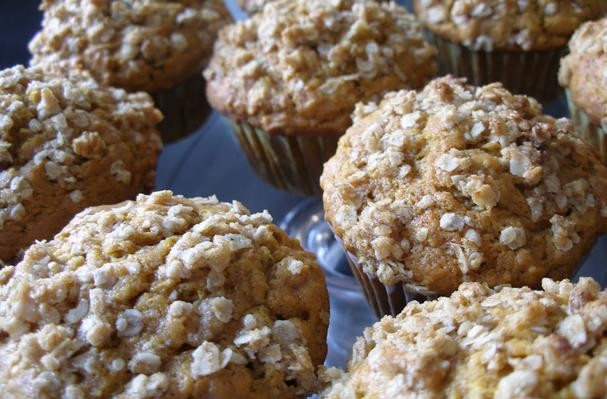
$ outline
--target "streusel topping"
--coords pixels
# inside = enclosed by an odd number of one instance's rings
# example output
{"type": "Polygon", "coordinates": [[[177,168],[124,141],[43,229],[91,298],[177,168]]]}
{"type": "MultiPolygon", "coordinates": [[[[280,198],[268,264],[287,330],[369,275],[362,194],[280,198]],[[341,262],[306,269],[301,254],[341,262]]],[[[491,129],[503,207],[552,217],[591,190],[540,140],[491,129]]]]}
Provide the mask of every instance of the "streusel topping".
{"type": "Polygon", "coordinates": [[[40,224],[53,225],[53,209],[45,209],[47,203],[53,207],[76,208],[72,215],[83,208],[81,204],[99,204],[97,196],[123,189],[150,187],[154,182],[156,157],[161,148],[160,138],[155,127],[162,117],[147,93],[128,94],[123,90],[102,86],[85,74],[76,74],[69,78],[51,75],[39,68],[26,69],[22,65],[0,71],[0,238],[0,259],[8,260],[6,256],[14,256],[21,244],[28,244],[35,239],[47,238],[48,231],[42,237],[23,232],[40,224]],[[98,179],[106,176],[108,180],[103,187],[85,187],[89,179],[98,179]],[[30,241],[21,243],[21,237],[30,241]],[[3,236],[2,229],[10,234],[3,236]],[[73,202],[66,205],[64,201],[73,202]]]}
{"type": "Polygon", "coordinates": [[[394,3],[383,3],[372,0],[277,0],[266,5],[263,10],[248,19],[225,28],[220,33],[211,62],[205,73],[208,97],[214,107],[238,121],[247,121],[270,132],[293,133],[330,133],[341,134],[351,123],[350,115],[357,101],[368,101],[390,90],[421,87],[437,71],[434,61],[436,50],[424,41],[419,23],[402,7],[394,3]]]}
{"type": "Polygon", "coordinates": [[[5,395],[38,397],[197,398],[203,397],[234,398],[291,397],[311,391],[315,383],[315,367],[325,359],[328,301],[323,275],[313,256],[302,250],[300,244],[271,223],[271,216],[266,212],[251,214],[239,203],[219,203],[215,197],[186,199],[163,191],[137,197],[136,201],[88,209],[76,216],[68,226],[51,241],[36,243],[27,251],[23,262],[0,270],[0,388],[5,395]]]}
{"type": "Polygon", "coordinates": [[[446,77],[432,81],[422,92],[404,91],[391,93],[379,104],[360,105],[354,116],[354,124],[341,139],[335,156],[326,163],[321,181],[326,219],[347,250],[357,257],[367,273],[375,274],[384,284],[406,283],[417,284],[439,293],[449,294],[463,281],[484,281],[490,285],[507,284],[537,286],[543,276],[562,278],[569,276],[593,244],[597,235],[607,228],[607,171],[592,148],[575,137],[570,121],[543,115],[540,104],[531,98],[511,94],[498,83],[478,88],[467,85],[463,79],[446,77]]]}
{"type": "Polygon", "coordinates": [[[515,1],[491,0],[414,0],[415,12],[423,23],[433,32],[454,42],[462,44],[474,50],[491,51],[495,49],[508,50],[542,50],[558,48],[565,46],[570,36],[584,21],[600,17],[607,9],[607,4],[602,0],[519,0],[515,1]]]}
{"type": "Polygon", "coordinates": [[[559,80],[561,85],[569,90],[574,102],[586,112],[595,124],[602,126],[607,130],[607,18],[583,24],[575,33],[569,43],[570,54],[561,60],[561,67],[559,73],[559,80]]]}
{"type": "Polygon", "coordinates": [[[366,330],[355,346],[348,374],[341,374],[336,370],[329,370],[324,374],[334,382],[321,396],[328,399],[347,398],[393,398],[416,397],[441,398],[598,398],[607,396],[607,384],[604,377],[607,372],[607,291],[602,291],[592,278],[582,278],[578,284],[567,281],[558,282],[548,279],[542,281],[543,291],[534,291],[528,288],[504,288],[494,291],[479,283],[464,283],[451,296],[420,304],[416,302],[410,303],[397,318],[388,316],[366,330]]]}
{"type": "Polygon", "coordinates": [[[59,66],[68,72],[77,67],[89,70],[95,78],[107,84],[130,90],[152,91],[170,88],[203,69],[208,62],[218,30],[230,21],[230,16],[222,0],[119,0],[108,1],[87,0],[43,0],[41,8],[44,12],[43,27],[28,46],[33,55],[31,65],[42,65],[46,68],[59,66]]]}

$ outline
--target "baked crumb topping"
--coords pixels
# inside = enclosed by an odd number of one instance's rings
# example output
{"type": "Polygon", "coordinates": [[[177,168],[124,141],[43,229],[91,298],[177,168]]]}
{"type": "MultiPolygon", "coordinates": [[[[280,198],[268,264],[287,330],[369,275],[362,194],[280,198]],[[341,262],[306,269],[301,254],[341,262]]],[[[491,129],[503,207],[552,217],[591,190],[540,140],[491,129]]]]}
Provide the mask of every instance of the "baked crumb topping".
{"type": "Polygon", "coordinates": [[[31,64],[51,68],[58,68],[68,72],[77,67],[89,70],[96,79],[107,84],[130,90],[153,91],[170,88],[203,69],[207,65],[219,29],[231,20],[222,0],[132,0],[106,1],[84,0],[44,0],[40,7],[44,14],[41,31],[31,41],[29,48],[33,56],[31,64]]]}
{"type": "Polygon", "coordinates": [[[490,51],[495,50],[521,50],[525,51],[554,49],[565,46],[570,36],[584,21],[600,17],[607,11],[607,5],[601,0],[523,0],[512,1],[492,0],[414,0],[415,12],[422,22],[433,32],[452,41],[466,46],[474,50],[490,51]]]}
{"type": "MultiPolygon", "coordinates": [[[[22,245],[37,239],[49,237],[60,229],[52,219],[53,209],[44,209],[48,205],[70,209],[73,215],[83,208],[83,204],[99,204],[102,200],[96,197],[112,197],[109,193],[117,186],[123,191],[150,187],[154,180],[156,157],[162,146],[155,126],[163,117],[146,93],[127,94],[124,90],[101,86],[85,73],[76,73],[68,78],[50,74],[39,68],[27,68],[17,66],[0,72],[0,230],[11,232],[4,245],[0,244],[0,259],[8,260],[22,245]],[[26,227],[36,230],[42,224],[57,230],[45,232],[45,228],[27,237],[26,227]],[[87,187],[92,179],[106,179],[103,186],[87,187]],[[64,207],[62,196],[69,197],[71,203],[64,207]],[[11,251],[5,248],[8,241],[15,247],[11,251]],[[26,237],[22,243],[15,235],[26,237]],[[13,252],[7,259],[5,252],[13,252]],[[47,220],[39,221],[46,215],[47,220]]],[[[116,194],[122,200],[129,196],[116,194]]]]}
{"type": "Polygon", "coordinates": [[[355,345],[352,359],[347,374],[331,368],[323,373],[323,378],[333,384],[320,396],[326,398],[422,397],[441,398],[453,397],[536,398],[597,398],[607,396],[607,384],[604,377],[607,370],[607,291],[602,291],[592,278],[582,278],[576,285],[568,281],[556,282],[547,278],[542,281],[543,291],[534,291],[528,288],[502,288],[494,291],[479,283],[464,283],[450,296],[422,303],[412,302],[396,317],[387,316],[363,333],[355,345]]]}
{"type": "Polygon", "coordinates": [[[424,41],[419,23],[402,7],[392,2],[377,2],[373,0],[277,0],[269,3],[258,13],[246,20],[231,25],[220,32],[211,63],[204,74],[208,82],[207,91],[210,101],[215,108],[239,121],[245,120],[270,132],[277,131],[283,133],[308,132],[341,134],[351,123],[350,115],[357,101],[369,101],[390,90],[421,87],[435,72],[435,48],[424,41]]]}
{"type": "Polygon", "coordinates": [[[600,20],[585,23],[575,32],[569,43],[570,53],[561,60],[561,66],[559,72],[559,81],[561,85],[569,90],[573,101],[588,115],[594,124],[606,130],[607,126],[607,17],[600,20]]]}
{"type": "Polygon", "coordinates": [[[592,149],[575,137],[570,121],[543,115],[540,104],[528,97],[513,95],[498,84],[476,88],[465,84],[464,80],[446,77],[432,81],[422,92],[404,91],[389,93],[379,105],[359,105],[354,115],[354,124],[340,141],[336,155],[326,163],[321,181],[326,218],[347,249],[360,261],[366,272],[376,275],[384,284],[404,283],[421,285],[439,293],[449,294],[463,281],[485,281],[491,286],[506,284],[537,286],[543,276],[567,277],[572,273],[599,233],[605,231],[607,221],[602,211],[607,204],[607,170],[592,149]]]}
{"type": "Polygon", "coordinates": [[[315,367],[324,361],[328,310],[327,293],[322,273],[313,256],[273,224],[268,212],[252,214],[239,203],[219,203],[215,197],[186,199],[164,191],[137,197],[136,201],[88,209],[76,216],[68,226],[51,241],[35,243],[27,252],[21,264],[0,269],[0,389],[9,396],[150,398],[155,397],[267,397],[268,393],[287,398],[310,392],[316,384],[315,367]]]}

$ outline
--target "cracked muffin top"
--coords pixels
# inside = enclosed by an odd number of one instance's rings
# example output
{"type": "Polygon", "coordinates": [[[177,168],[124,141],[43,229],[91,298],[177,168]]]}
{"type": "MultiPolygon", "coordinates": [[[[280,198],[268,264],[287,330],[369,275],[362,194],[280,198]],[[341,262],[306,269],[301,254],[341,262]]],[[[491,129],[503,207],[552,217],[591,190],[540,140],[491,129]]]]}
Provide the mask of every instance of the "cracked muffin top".
{"type": "Polygon", "coordinates": [[[569,43],[570,53],[561,60],[561,67],[559,73],[559,81],[562,86],[569,89],[573,102],[588,114],[594,124],[607,127],[607,17],[597,21],[584,23],[575,33],[569,43]]]}
{"type": "Polygon", "coordinates": [[[364,332],[355,345],[348,373],[342,374],[336,369],[327,370],[324,377],[335,381],[322,395],[324,399],[393,397],[458,398],[598,398],[607,396],[607,362],[607,291],[601,291],[597,283],[589,278],[582,278],[576,285],[567,281],[557,282],[547,279],[542,280],[543,291],[533,291],[528,288],[504,288],[494,291],[479,283],[464,283],[451,296],[424,303],[411,303],[396,317],[386,317],[364,332]]]}
{"type": "Polygon", "coordinates": [[[601,0],[441,0],[414,0],[415,13],[428,29],[440,36],[456,43],[462,44],[474,50],[491,51],[495,49],[524,51],[553,49],[565,46],[570,36],[584,21],[597,18],[607,12],[607,4],[601,0]]]}
{"type": "Polygon", "coordinates": [[[349,252],[359,259],[366,272],[376,276],[385,284],[406,283],[441,294],[450,294],[464,281],[483,281],[492,286],[503,284],[538,286],[542,277],[567,278],[573,273],[600,233],[607,229],[607,170],[593,149],[576,137],[570,121],[543,115],[540,104],[532,98],[511,94],[498,83],[476,88],[465,84],[465,80],[445,77],[433,81],[420,92],[404,91],[391,93],[379,104],[360,105],[354,116],[354,124],[340,140],[336,154],[325,164],[321,182],[326,219],[349,252]]]}
{"type": "Polygon", "coordinates": [[[261,12],[244,21],[228,26],[220,32],[213,57],[204,74],[207,80],[207,96],[213,107],[240,123],[244,121],[271,133],[278,132],[285,134],[342,134],[351,123],[351,114],[357,101],[371,101],[388,91],[403,88],[420,88],[436,73],[435,48],[424,41],[419,23],[402,7],[394,3],[382,3],[371,0],[276,0],[266,5],[261,12]]]}
{"type": "Polygon", "coordinates": [[[273,224],[267,212],[251,214],[239,203],[219,203],[215,197],[187,199],[164,190],[115,205],[90,208],[80,213],[52,240],[31,245],[21,263],[0,270],[0,390],[10,397],[63,398],[104,397],[127,398],[242,398],[291,397],[310,392],[316,384],[315,369],[325,358],[328,303],[324,277],[312,254],[303,251],[299,243],[273,224]]]}
{"type": "Polygon", "coordinates": [[[7,262],[17,255],[18,251],[38,239],[48,239],[60,230],[76,213],[89,206],[118,202],[134,197],[137,193],[150,188],[154,183],[156,160],[161,147],[159,134],[155,126],[163,117],[155,107],[149,95],[144,93],[128,93],[123,90],[102,86],[85,73],[75,73],[69,77],[50,75],[40,68],[27,68],[17,66],[0,71],[0,260],[7,262]]]}
{"type": "Polygon", "coordinates": [[[218,30],[232,20],[222,0],[115,0],[111,1],[87,0],[43,0],[40,7],[44,12],[42,27],[30,43],[29,48],[33,56],[30,64],[70,71],[77,67],[89,70],[96,79],[104,83],[129,90],[143,90],[151,92],[172,87],[202,70],[208,62],[218,30]]]}

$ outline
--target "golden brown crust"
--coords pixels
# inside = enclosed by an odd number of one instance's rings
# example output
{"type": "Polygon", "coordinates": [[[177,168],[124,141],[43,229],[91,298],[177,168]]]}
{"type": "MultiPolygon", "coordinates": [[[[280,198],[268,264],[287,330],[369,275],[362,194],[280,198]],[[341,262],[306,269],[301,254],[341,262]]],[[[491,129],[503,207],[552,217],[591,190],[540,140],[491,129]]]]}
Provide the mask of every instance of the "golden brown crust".
{"type": "Polygon", "coordinates": [[[77,0],[43,0],[41,8],[44,12],[42,28],[29,45],[33,57],[30,64],[56,68],[68,72],[75,68],[88,69],[100,82],[132,91],[137,90],[153,91],[170,88],[201,71],[207,64],[219,29],[230,21],[230,16],[222,0],[189,0],[169,1],[165,0],[105,1],[77,0]]]}
{"type": "Polygon", "coordinates": [[[414,8],[417,15],[427,28],[438,35],[476,50],[492,51],[493,49],[524,51],[556,49],[565,46],[570,36],[584,21],[601,17],[607,10],[607,4],[602,0],[476,0],[414,0],[414,8]]]}
{"type": "Polygon", "coordinates": [[[559,72],[559,81],[562,86],[569,89],[572,99],[577,106],[590,116],[593,123],[599,126],[603,124],[607,127],[607,50],[607,17],[597,21],[584,23],[575,33],[569,43],[570,53],[561,60],[561,68],[559,72]]]}
{"type": "Polygon", "coordinates": [[[272,217],[266,212],[251,215],[240,203],[219,203],[215,197],[186,199],[166,191],[138,196],[136,201],[87,209],[76,216],[66,228],[51,241],[36,243],[27,250],[23,262],[0,271],[0,387],[4,397],[69,398],[93,397],[140,398],[288,398],[311,391],[315,384],[315,368],[325,359],[328,316],[328,297],[323,275],[312,254],[303,251],[299,243],[270,222],[272,217]]]}
{"type": "Polygon", "coordinates": [[[447,77],[434,80],[422,92],[404,91],[389,94],[379,106],[372,104],[359,107],[354,124],[340,140],[335,156],[326,163],[321,179],[325,217],[348,251],[356,256],[367,272],[377,276],[385,284],[406,283],[419,285],[440,294],[450,294],[462,281],[483,281],[491,286],[505,284],[537,286],[542,277],[564,278],[571,276],[600,233],[607,228],[607,170],[591,147],[575,137],[570,121],[542,115],[540,104],[528,97],[512,95],[498,83],[478,88],[466,85],[464,80],[447,77]]]}
{"type": "Polygon", "coordinates": [[[63,227],[76,213],[89,206],[122,201],[152,187],[154,181],[156,160],[161,148],[160,138],[155,126],[163,118],[146,93],[127,94],[124,90],[101,86],[86,74],[76,74],[69,78],[48,75],[42,69],[17,66],[0,72],[0,260],[9,261],[21,250],[36,240],[49,239],[63,227]]]}
{"type": "Polygon", "coordinates": [[[237,121],[244,121],[273,133],[294,134],[341,134],[351,123],[350,115],[357,101],[368,101],[390,90],[421,87],[436,71],[434,59],[436,50],[423,40],[420,26],[404,8],[392,3],[380,3],[370,0],[342,0],[330,2],[323,0],[278,0],[270,3],[260,12],[248,19],[225,28],[220,33],[211,62],[205,73],[207,81],[207,95],[212,106],[237,121]]]}
{"type": "Polygon", "coordinates": [[[601,291],[597,283],[589,278],[582,278],[579,283],[557,282],[547,279],[542,282],[543,291],[533,291],[528,288],[504,288],[496,292],[479,283],[464,283],[451,297],[423,303],[410,303],[398,317],[385,317],[366,331],[356,344],[348,373],[342,376],[335,370],[328,370],[326,376],[335,381],[321,397],[326,399],[367,398],[522,398],[598,398],[607,396],[607,362],[607,291],[601,291]]]}

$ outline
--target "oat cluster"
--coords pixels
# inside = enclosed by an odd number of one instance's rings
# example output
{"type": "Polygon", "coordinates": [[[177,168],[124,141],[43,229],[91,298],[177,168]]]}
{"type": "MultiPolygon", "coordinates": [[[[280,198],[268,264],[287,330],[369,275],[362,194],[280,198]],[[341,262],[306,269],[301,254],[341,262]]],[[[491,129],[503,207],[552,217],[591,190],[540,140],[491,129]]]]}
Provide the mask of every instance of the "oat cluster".
{"type": "Polygon", "coordinates": [[[442,294],[449,294],[464,281],[483,281],[492,286],[503,284],[538,286],[542,277],[568,278],[592,246],[597,235],[607,229],[607,170],[591,147],[576,138],[570,121],[543,115],[540,104],[531,98],[511,94],[498,83],[476,88],[465,84],[463,79],[446,77],[432,81],[422,92],[404,91],[391,93],[379,104],[359,105],[354,117],[354,124],[341,139],[335,156],[326,163],[321,180],[326,218],[349,252],[359,259],[366,272],[376,275],[385,284],[412,284],[442,294]]]}
{"type": "Polygon", "coordinates": [[[292,133],[314,133],[341,134],[351,123],[350,116],[357,101],[369,101],[390,90],[421,87],[436,71],[434,48],[424,41],[419,23],[402,7],[394,3],[382,3],[372,0],[277,0],[266,5],[263,10],[246,20],[230,26],[221,31],[215,47],[215,53],[205,73],[208,99],[214,107],[237,121],[246,121],[269,132],[292,133]]]}
{"type": "Polygon", "coordinates": [[[607,11],[607,4],[602,0],[515,0],[506,1],[500,0],[414,0],[415,12],[426,27],[440,36],[473,49],[486,51],[499,50],[544,50],[564,47],[569,38],[582,22],[599,17],[607,11]]]}
{"type": "Polygon", "coordinates": [[[106,84],[130,90],[153,91],[170,88],[202,70],[208,62],[218,30],[231,20],[222,0],[116,0],[110,1],[88,0],[44,0],[41,5],[44,15],[41,30],[28,45],[33,56],[30,64],[53,68],[59,67],[68,72],[77,67],[89,70],[96,79],[106,84]]]}
{"type": "Polygon", "coordinates": [[[271,1],[275,1],[273,0],[237,0],[238,3],[241,8],[246,12],[250,14],[253,14],[260,11],[263,7],[263,6],[271,1]]]}
{"type": "Polygon", "coordinates": [[[156,158],[162,147],[155,125],[163,118],[146,93],[129,94],[122,90],[101,86],[86,74],[76,74],[69,78],[50,75],[41,69],[17,66],[0,72],[0,260],[9,261],[19,250],[37,239],[49,238],[57,232],[78,212],[88,206],[125,200],[150,187],[154,182],[156,158]]]}
{"type": "Polygon", "coordinates": [[[411,302],[398,317],[386,317],[364,332],[364,336],[357,341],[348,373],[343,375],[335,370],[327,370],[326,377],[336,379],[322,397],[328,399],[395,397],[454,398],[598,398],[607,396],[607,291],[601,291],[597,283],[589,278],[583,278],[575,285],[566,280],[559,283],[546,278],[542,282],[543,291],[534,291],[528,288],[504,288],[494,291],[479,283],[464,283],[452,296],[421,304],[411,302]]]}
{"type": "Polygon", "coordinates": [[[569,90],[574,102],[585,111],[596,125],[602,126],[607,131],[607,17],[600,20],[583,24],[576,32],[569,43],[570,54],[561,60],[561,67],[559,73],[559,80],[561,85],[569,90]]]}
{"type": "Polygon", "coordinates": [[[39,242],[30,247],[21,263],[0,270],[0,387],[4,397],[69,398],[102,397],[129,398],[246,398],[289,397],[308,392],[315,386],[315,368],[324,360],[326,348],[325,340],[329,314],[326,288],[322,273],[313,256],[303,251],[299,243],[272,224],[268,212],[251,214],[239,203],[219,203],[215,197],[186,199],[166,191],[138,196],[136,201],[88,209],[77,215],[65,229],[49,242],[39,242]]]}

